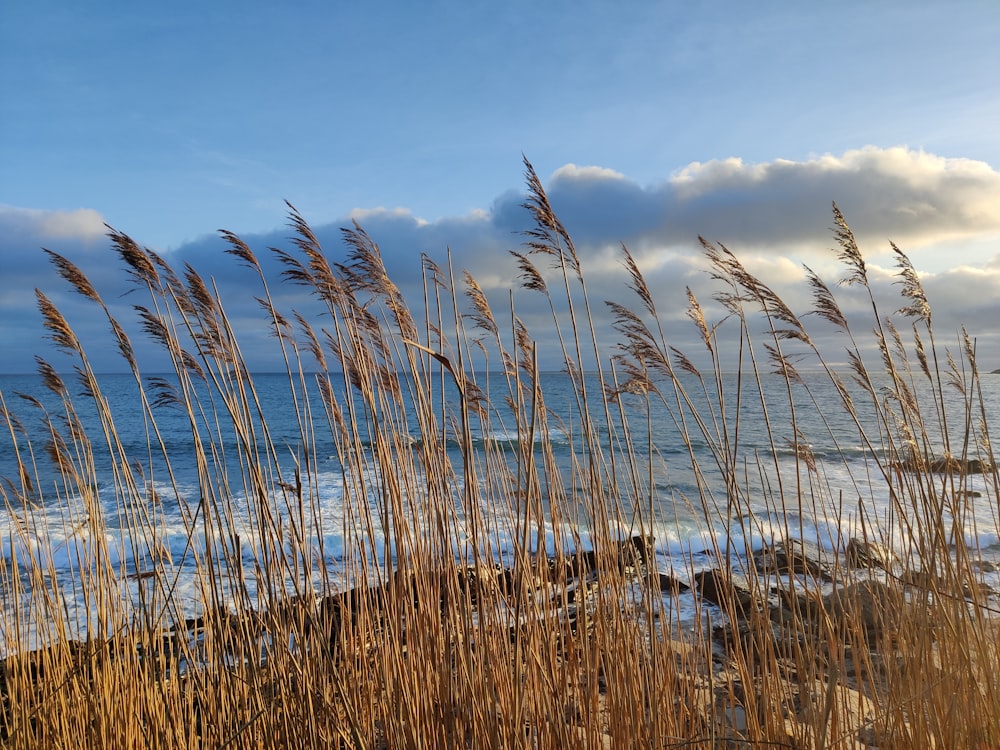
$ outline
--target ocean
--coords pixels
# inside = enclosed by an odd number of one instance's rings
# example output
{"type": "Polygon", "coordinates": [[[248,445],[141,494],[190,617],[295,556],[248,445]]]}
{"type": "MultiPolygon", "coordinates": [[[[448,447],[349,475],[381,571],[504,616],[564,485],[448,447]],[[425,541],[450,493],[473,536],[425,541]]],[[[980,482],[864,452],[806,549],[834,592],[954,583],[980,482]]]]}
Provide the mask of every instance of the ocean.
{"type": "MultiPolygon", "coordinates": [[[[529,441],[539,466],[548,465],[540,501],[546,520],[532,543],[551,555],[556,544],[588,546],[588,455],[574,380],[564,373],[542,373],[539,385],[547,412],[532,431],[518,428],[504,400],[513,394],[501,373],[476,376],[492,407],[490,420],[471,419],[467,436],[454,418],[459,393],[446,375],[435,395],[441,431],[429,436],[409,406],[406,413],[365,416],[349,384],[334,375],[334,396],[346,415],[354,414],[355,439],[346,441],[328,419],[312,375],[304,378],[309,396],[294,395],[287,374],[254,374],[257,403],[245,405],[253,434],[233,428],[220,394],[202,386],[203,413],[193,414],[164,398],[151,407],[155,432],[131,374],[100,375],[100,388],[112,412],[115,440],[110,451],[93,402],[73,380],[66,380],[81,422],[95,447],[91,455],[76,456],[82,466],[93,464],[87,491],[63,485],[45,450],[54,429],[68,435],[62,403],[37,376],[0,375],[0,392],[15,429],[0,434],[0,476],[5,477],[0,522],[5,653],[33,638],[10,625],[38,620],[56,599],[62,612],[85,629],[95,605],[86,583],[98,557],[121,583],[116,595],[138,609],[150,571],[165,565],[175,578],[173,593],[185,613],[197,614],[204,600],[204,582],[195,574],[212,545],[234,550],[247,569],[219,575],[223,596],[245,596],[257,607],[263,595],[254,566],[265,552],[259,537],[262,506],[276,510],[277,526],[304,539],[303,576],[319,590],[350,586],[348,560],[358,554],[358,537],[372,560],[395,560],[379,498],[396,467],[378,464],[373,443],[381,417],[407,425],[398,447],[404,515],[420,516],[424,491],[407,456],[428,439],[442,440],[453,471],[448,490],[455,495],[454,555],[466,556],[473,539],[463,502],[467,482],[487,481],[495,461],[504,461],[515,478],[529,441]],[[256,484],[247,481],[247,455],[261,455],[270,496],[262,499],[256,484]],[[298,482],[307,507],[290,506],[281,488],[298,482]],[[18,457],[29,473],[29,498],[19,498],[18,457]],[[574,533],[561,533],[573,508],[580,509],[574,533]],[[558,517],[553,524],[548,498],[559,496],[558,517]],[[214,512],[226,517],[212,526],[205,522],[214,512]]],[[[753,551],[780,539],[801,539],[828,549],[844,549],[851,538],[879,538],[908,555],[908,525],[925,512],[892,489],[883,469],[895,459],[889,448],[911,438],[942,454],[945,441],[936,426],[924,435],[906,435],[903,425],[879,424],[873,398],[845,377],[854,396],[855,421],[826,375],[805,376],[790,388],[781,377],[726,374],[718,388],[685,375],[682,401],[663,383],[664,400],[628,394],[606,401],[597,375],[585,377],[596,444],[603,448],[597,472],[619,511],[610,524],[621,537],[642,533],[654,536],[657,569],[685,580],[698,570],[719,565],[719,553],[741,562],[753,551]]],[[[939,512],[955,544],[968,545],[985,562],[1000,558],[996,475],[931,475],[930,495],[944,499],[939,512]]],[[[958,454],[968,434],[1000,434],[1000,377],[986,375],[979,384],[983,404],[970,413],[954,387],[941,390],[953,453],[958,454]]],[[[496,484],[489,492],[489,555],[506,564],[517,532],[518,498],[498,498],[496,484]]],[[[940,424],[930,383],[913,380],[914,402],[929,410],[924,424],[940,424]]],[[[673,602],[678,621],[695,620],[700,609],[690,596],[673,602]]],[[[874,397],[886,414],[896,408],[887,382],[876,385],[874,397]]],[[[147,381],[148,396],[169,395],[170,377],[147,381]]],[[[989,572],[985,582],[1000,590],[1000,577],[989,572]]]]}

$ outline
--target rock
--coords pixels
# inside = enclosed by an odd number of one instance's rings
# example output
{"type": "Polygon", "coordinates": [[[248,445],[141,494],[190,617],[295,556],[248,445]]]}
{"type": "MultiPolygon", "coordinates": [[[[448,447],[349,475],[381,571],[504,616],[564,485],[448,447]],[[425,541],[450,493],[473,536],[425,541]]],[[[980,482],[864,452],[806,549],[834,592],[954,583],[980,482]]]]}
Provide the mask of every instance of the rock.
{"type": "Polygon", "coordinates": [[[665,651],[673,655],[679,665],[692,664],[696,663],[701,659],[702,654],[698,647],[686,641],[673,638],[666,638],[663,642],[665,651]]]}
{"type": "Polygon", "coordinates": [[[984,582],[964,582],[962,587],[965,598],[975,601],[993,596],[997,593],[993,588],[984,582]]]}
{"type": "Polygon", "coordinates": [[[965,462],[964,473],[971,474],[982,474],[994,471],[995,466],[991,463],[987,461],[983,461],[979,459],[970,459],[965,462]]]}
{"type": "Polygon", "coordinates": [[[694,587],[699,596],[704,600],[717,605],[728,613],[738,616],[744,616],[754,609],[757,598],[751,589],[750,581],[742,576],[735,576],[730,572],[718,569],[703,570],[694,575],[694,587]]]}
{"type": "Polygon", "coordinates": [[[794,733],[804,737],[812,735],[814,741],[818,740],[818,733],[823,730],[826,740],[825,747],[863,748],[868,746],[866,729],[870,727],[877,714],[877,708],[873,701],[858,691],[841,684],[830,684],[819,679],[800,685],[797,703],[796,719],[805,731],[794,733]]]}
{"type": "Polygon", "coordinates": [[[564,574],[567,578],[584,577],[597,570],[602,565],[616,565],[620,572],[625,573],[628,568],[651,569],[655,553],[655,538],[649,535],[644,536],[636,535],[629,538],[613,542],[603,555],[592,549],[579,549],[566,558],[549,559],[550,576],[554,581],[560,572],[560,565],[564,566],[564,574]]]}
{"type": "Polygon", "coordinates": [[[776,574],[785,576],[808,575],[826,581],[834,580],[833,572],[828,564],[821,560],[823,552],[818,545],[796,539],[792,539],[778,542],[758,552],[754,557],[754,568],[761,574],[776,574]]]}
{"type": "MultiPolygon", "coordinates": [[[[919,737],[908,721],[889,722],[886,718],[881,718],[868,724],[857,735],[863,747],[875,750],[879,748],[908,747],[923,747],[929,750],[936,750],[939,742],[932,736],[920,735],[919,737]]],[[[975,747],[987,750],[993,746],[984,743],[975,747]]]]}
{"type": "Polygon", "coordinates": [[[680,593],[685,592],[690,590],[690,586],[677,578],[671,574],[663,573],[657,573],[659,583],[660,591],[675,596],[680,593]]]}
{"type": "Polygon", "coordinates": [[[984,573],[990,573],[997,572],[998,566],[993,562],[985,560],[975,560],[970,564],[975,568],[984,573]]]}
{"type": "Polygon", "coordinates": [[[899,620],[902,601],[897,591],[877,580],[866,580],[846,585],[823,597],[824,610],[836,622],[847,629],[860,628],[869,642],[876,640],[881,636],[894,629],[899,620]]]}
{"type": "Polygon", "coordinates": [[[982,474],[994,471],[996,466],[991,462],[975,458],[960,458],[949,455],[931,458],[918,454],[912,454],[902,460],[891,464],[895,469],[912,473],[922,472],[960,474],[982,474]]]}
{"type": "MultiPolygon", "coordinates": [[[[922,570],[905,571],[898,579],[906,585],[927,592],[952,592],[952,584],[942,577],[930,571],[922,570]]],[[[963,596],[968,599],[980,599],[995,595],[996,591],[984,581],[972,581],[962,580],[960,583],[963,596]]],[[[975,563],[971,564],[975,567],[975,563]]]]}
{"type": "Polygon", "coordinates": [[[621,568],[630,567],[649,568],[655,555],[655,538],[650,535],[641,536],[636,535],[618,543],[618,563],[621,568]]]}
{"type": "Polygon", "coordinates": [[[876,568],[887,570],[891,568],[895,558],[890,549],[886,546],[879,543],[856,538],[851,538],[847,546],[846,551],[847,562],[854,568],[876,568]]]}
{"type": "Polygon", "coordinates": [[[899,580],[907,586],[913,587],[927,591],[938,588],[945,585],[944,580],[931,571],[921,570],[906,570],[899,576],[899,580]]]}

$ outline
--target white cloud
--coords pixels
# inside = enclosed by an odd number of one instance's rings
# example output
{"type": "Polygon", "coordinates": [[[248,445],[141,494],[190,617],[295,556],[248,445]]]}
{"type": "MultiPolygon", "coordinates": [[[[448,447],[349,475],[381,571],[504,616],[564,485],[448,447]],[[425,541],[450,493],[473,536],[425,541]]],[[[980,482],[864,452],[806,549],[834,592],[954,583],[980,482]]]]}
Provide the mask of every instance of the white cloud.
{"type": "Polygon", "coordinates": [[[412,222],[419,227],[429,224],[426,220],[419,217],[414,216],[410,210],[402,207],[388,208],[382,206],[373,208],[355,208],[349,212],[348,217],[353,220],[362,223],[369,221],[387,221],[400,220],[406,222],[412,222]]]}
{"type": "Polygon", "coordinates": [[[596,166],[580,166],[570,163],[559,168],[553,173],[552,181],[557,182],[561,180],[575,180],[579,179],[588,180],[627,180],[626,176],[619,172],[608,168],[596,166]]]}
{"type": "MultiPolygon", "coordinates": [[[[831,202],[837,200],[858,238],[887,313],[900,306],[889,239],[909,253],[922,276],[940,330],[948,332],[967,322],[970,328],[1000,318],[1000,172],[984,162],[940,156],[913,149],[868,147],[838,155],[825,154],[800,162],[782,160],[753,165],[736,158],[691,164],[647,187],[609,168],[568,164],[555,171],[546,187],[554,208],[573,237],[583,262],[596,315],[603,315],[602,299],[629,301],[617,246],[623,241],[636,255],[663,315],[675,325],[678,345],[687,334],[685,286],[693,286],[704,304],[711,303],[711,288],[696,237],[723,243],[800,314],[812,305],[801,264],[808,263],[832,285],[841,273],[833,252],[831,202]]],[[[338,222],[312,227],[332,260],[342,259],[343,247],[339,228],[357,220],[379,246],[392,279],[418,303],[422,298],[421,253],[442,264],[449,249],[456,275],[468,268],[490,295],[497,310],[507,308],[512,287],[520,313],[545,308],[535,296],[519,291],[518,272],[507,251],[521,247],[523,231],[531,228],[523,192],[511,190],[500,194],[491,208],[427,221],[402,208],[354,209],[338,222]]],[[[0,280],[0,301],[13,299],[4,289],[59,285],[38,248],[43,245],[86,261],[84,270],[111,284],[116,265],[95,259],[97,249],[107,252],[102,218],[94,211],[51,212],[0,207],[0,254],[5,272],[0,280]]],[[[251,274],[236,274],[220,240],[207,237],[166,254],[176,268],[189,261],[204,277],[215,277],[233,314],[252,316],[251,274]]],[[[286,227],[264,235],[244,237],[263,259],[269,246],[288,247],[286,227]]],[[[298,305],[298,290],[284,286],[276,293],[298,305]]],[[[4,322],[16,327],[18,313],[7,305],[4,322]]],[[[850,303],[852,290],[838,290],[850,303]]],[[[537,258],[539,268],[547,268],[548,259],[537,258]]],[[[267,266],[276,278],[281,268],[267,266]]]]}
{"type": "MultiPolygon", "coordinates": [[[[714,160],[707,162],[692,162],[677,172],[670,180],[671,185],[679,199],[691,200],[720,188],[729,189],[736,186],[744,188],[763,179],[769,170],[769,165],[748,165],[741,158],[731,157],[726,159],[714,160]]],[[[783,165],[789,163],[779,160],[773,165],[783,165]]]]}
{"type": "Polygon", "coordinates": [[[0,226],[17,235],[32,236],[44,240],[65,239],[91,241],[104,235],[106,231],[103,218],[100,213],[92,209],[82,208],[69,211],[51,211],[0,205],[0,226]]]}
{"type": "Polygon", "coordinates": [[[830,205],[837,201],[858,237],[876,254],[886,251],[889,238],[911,251],[946,241],[1000,233],[1000,172],[983,162],[959,158],[948,158],[905,147],[885,148],[867,147],[837,155],[825,154],[800,162],[781,159],[755,165],[736,158],[690,163],[662,182],[644,187],[619,173],[601,168],[568,165],[555,172],[548,189],[554,208],[580,244],[625,242],[635,249],[691,245],[699,235],[737,247],[779,254],[817,253],[829,248],[830,205]]]}

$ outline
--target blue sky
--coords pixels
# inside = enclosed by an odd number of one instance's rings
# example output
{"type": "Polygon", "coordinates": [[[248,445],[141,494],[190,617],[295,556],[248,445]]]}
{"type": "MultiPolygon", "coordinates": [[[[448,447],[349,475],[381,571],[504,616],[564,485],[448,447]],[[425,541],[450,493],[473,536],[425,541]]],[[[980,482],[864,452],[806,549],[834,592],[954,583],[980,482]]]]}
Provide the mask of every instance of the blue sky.
{"type": "MultiPolygon", "coordinates": [[[[216,229],[232,229],[260,249],[284,242],[287,199],[312,223],[333,255],[340,251],[336,229],[356,217],[382,246],[403,287],[416,281],[421,251],[442,259],[447,248],[503,303],[516,275],[508,257],[528,219],[517,207],[523,197],[522,153],[532,162],[596,277],[595,295],[623,296],[613,249],[622,240],[636,253],[667,308],[682,318],[684,285],[697,285],[696,236],[723,242],[795,301],[803,264],[838,274],[830,259],[830,202],[836,200],[854,227],[879,279],[889,283],[888,239],[900,244],[922,271],[941,331],[966,323],[995,367],[1000,360],[1000,207],[1000,5],[994,2],[688,3],[549,2],[297,3],[250,2],[90,3],[7,0],[0,9],[0,339],[5,352],[0,371],[31,371],[35,352],[46,353],[32,290],[37,287],[76,310],[39,248],[47,247],[70,256],[117,300],[127,284],[112,262],[105,222],[178,264],[188,262],[218,279],[231,311],[249,310],[249,296],[222,256],[216,229]]],[[[97,352],[98,366],[116,367],[111,353],[97,352]]]]}

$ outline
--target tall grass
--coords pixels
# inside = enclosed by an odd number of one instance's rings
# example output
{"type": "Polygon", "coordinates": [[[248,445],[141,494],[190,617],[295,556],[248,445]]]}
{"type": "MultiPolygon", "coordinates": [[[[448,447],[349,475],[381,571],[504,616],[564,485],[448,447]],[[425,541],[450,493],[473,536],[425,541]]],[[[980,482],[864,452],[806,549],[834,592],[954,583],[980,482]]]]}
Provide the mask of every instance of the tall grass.
{"type": "MultiPolygon", "coordinates": [[[[297,448],[271,433],[273,401],[262,397],[219,293],[193,268],[176,269],[120,232],[108,235],[135,288],[132,297],[138,324],[170,361],[170,374],[146,375],[126,330],[80,268],[50,251],[58,273],[104,317],[138,394],[128,417],[145,425],[146,445],[137,453],[121,439],[122,405],[111,402],[70,322],[44,292],[37,299],[49,336],[73,360],[71,384],[45,359],[37,368],[51,397],[0,394],[15,467],[0,489],[11,520],[0,583],[3,595],[2,738],[9,747],[717,747],[968,747],[1000,744],[999,652],[992,610],[963,531],[972,514],[967,472],[974,458],[986,472],[989,497],[999,496],[973,342],[966,336],[956,356],[938,347],[920,277],[897,249],[904,310],[884,316],[850,227],[834,206],[835,239],[846,277],[871,303],[863,335],[856,336],[831,287],[809,271],[815,315],[841,338],[850,364],[844,371],[830,364],[801,318],[724,246],[701,242],[719,291],[708,308],[689,292],[686,312],[700,339],[699,352],[679,352],[666,339],[662,306],[631,253],[622,249],[630,301],[608,302],[620,343],[613,358],[604,358],[583,263],[529,164],[526,245],[512,256],[522,287],[549,305],[552,340],[573,387],[570,412],[553,412],[546,400],[536,339],[510,302],[497,314],[475,278],[423,258],[424,297],[413,305],[392,281],[373,239],[359,226],[345,229],[335,263],[294,208],[290,249],[274,249],[284,282],[302,286],[323,314],[281,309],[257,253],[232,233],[223,233],[233,262],[258,279],[257,297],[284,365],[297,448]],[[719,610],[704,603],[706,618],[730,623],[720,638],[707,627],[682,632],[677,607],[680,582],[658,572],[645,541],[668,514],[654,482],[653,414],[673,420],[689,452],[697,490],[683,501],[729,534],[714,538],[719,610]],[[801,376],[803,360],[839,395],[841,412],[871,457],[867,479],[889,488],[894,507],[886,518],[831,490],[797,411],[818,408],[816,379],[801,376]],[[846,556],[847,539],[829,539],[825,583],[807,561],[773,563],[753,542],[776,532],[791,550],[798,520],[834,508],[859,516],[861,533],[846,556]],[[161,427],[167,409],[185,418],[198,476],[197,493],[185,492],[161,427]],[[334,530],[320,509],[322,444],[333,443],[344,489],[343,516],[334,530]],[[181,504],[188,544],[172,551],[162,537],[163,502],[181,504]],[[45,520],[65,526],[74,575],[60,576],[45,520]],[[762,414],[771,451],[748,456],[743,433],[748,414],[762,414]],[[557,425],[575,447],[569,469],[552,447],[557,425]],[[520,437],[511,447],[475,437],[503,431],[520,437]],[[739,357],[736,387],[724,372],[731,351],[739,357]],[[783,472],[775,456],[791,450],[796,470],[783,472]],[[343,549],[325,549],[331,532],[343,536],[343,549]],[[873,327],[878,362],[865,355],[873,327]],[[113,536],[110,515],[130,530],[113,536]],[[25,426],[25,407],[42,427],[25,426]]],[[[694,563],[677,577],[705,585],[694,563]]]]}

